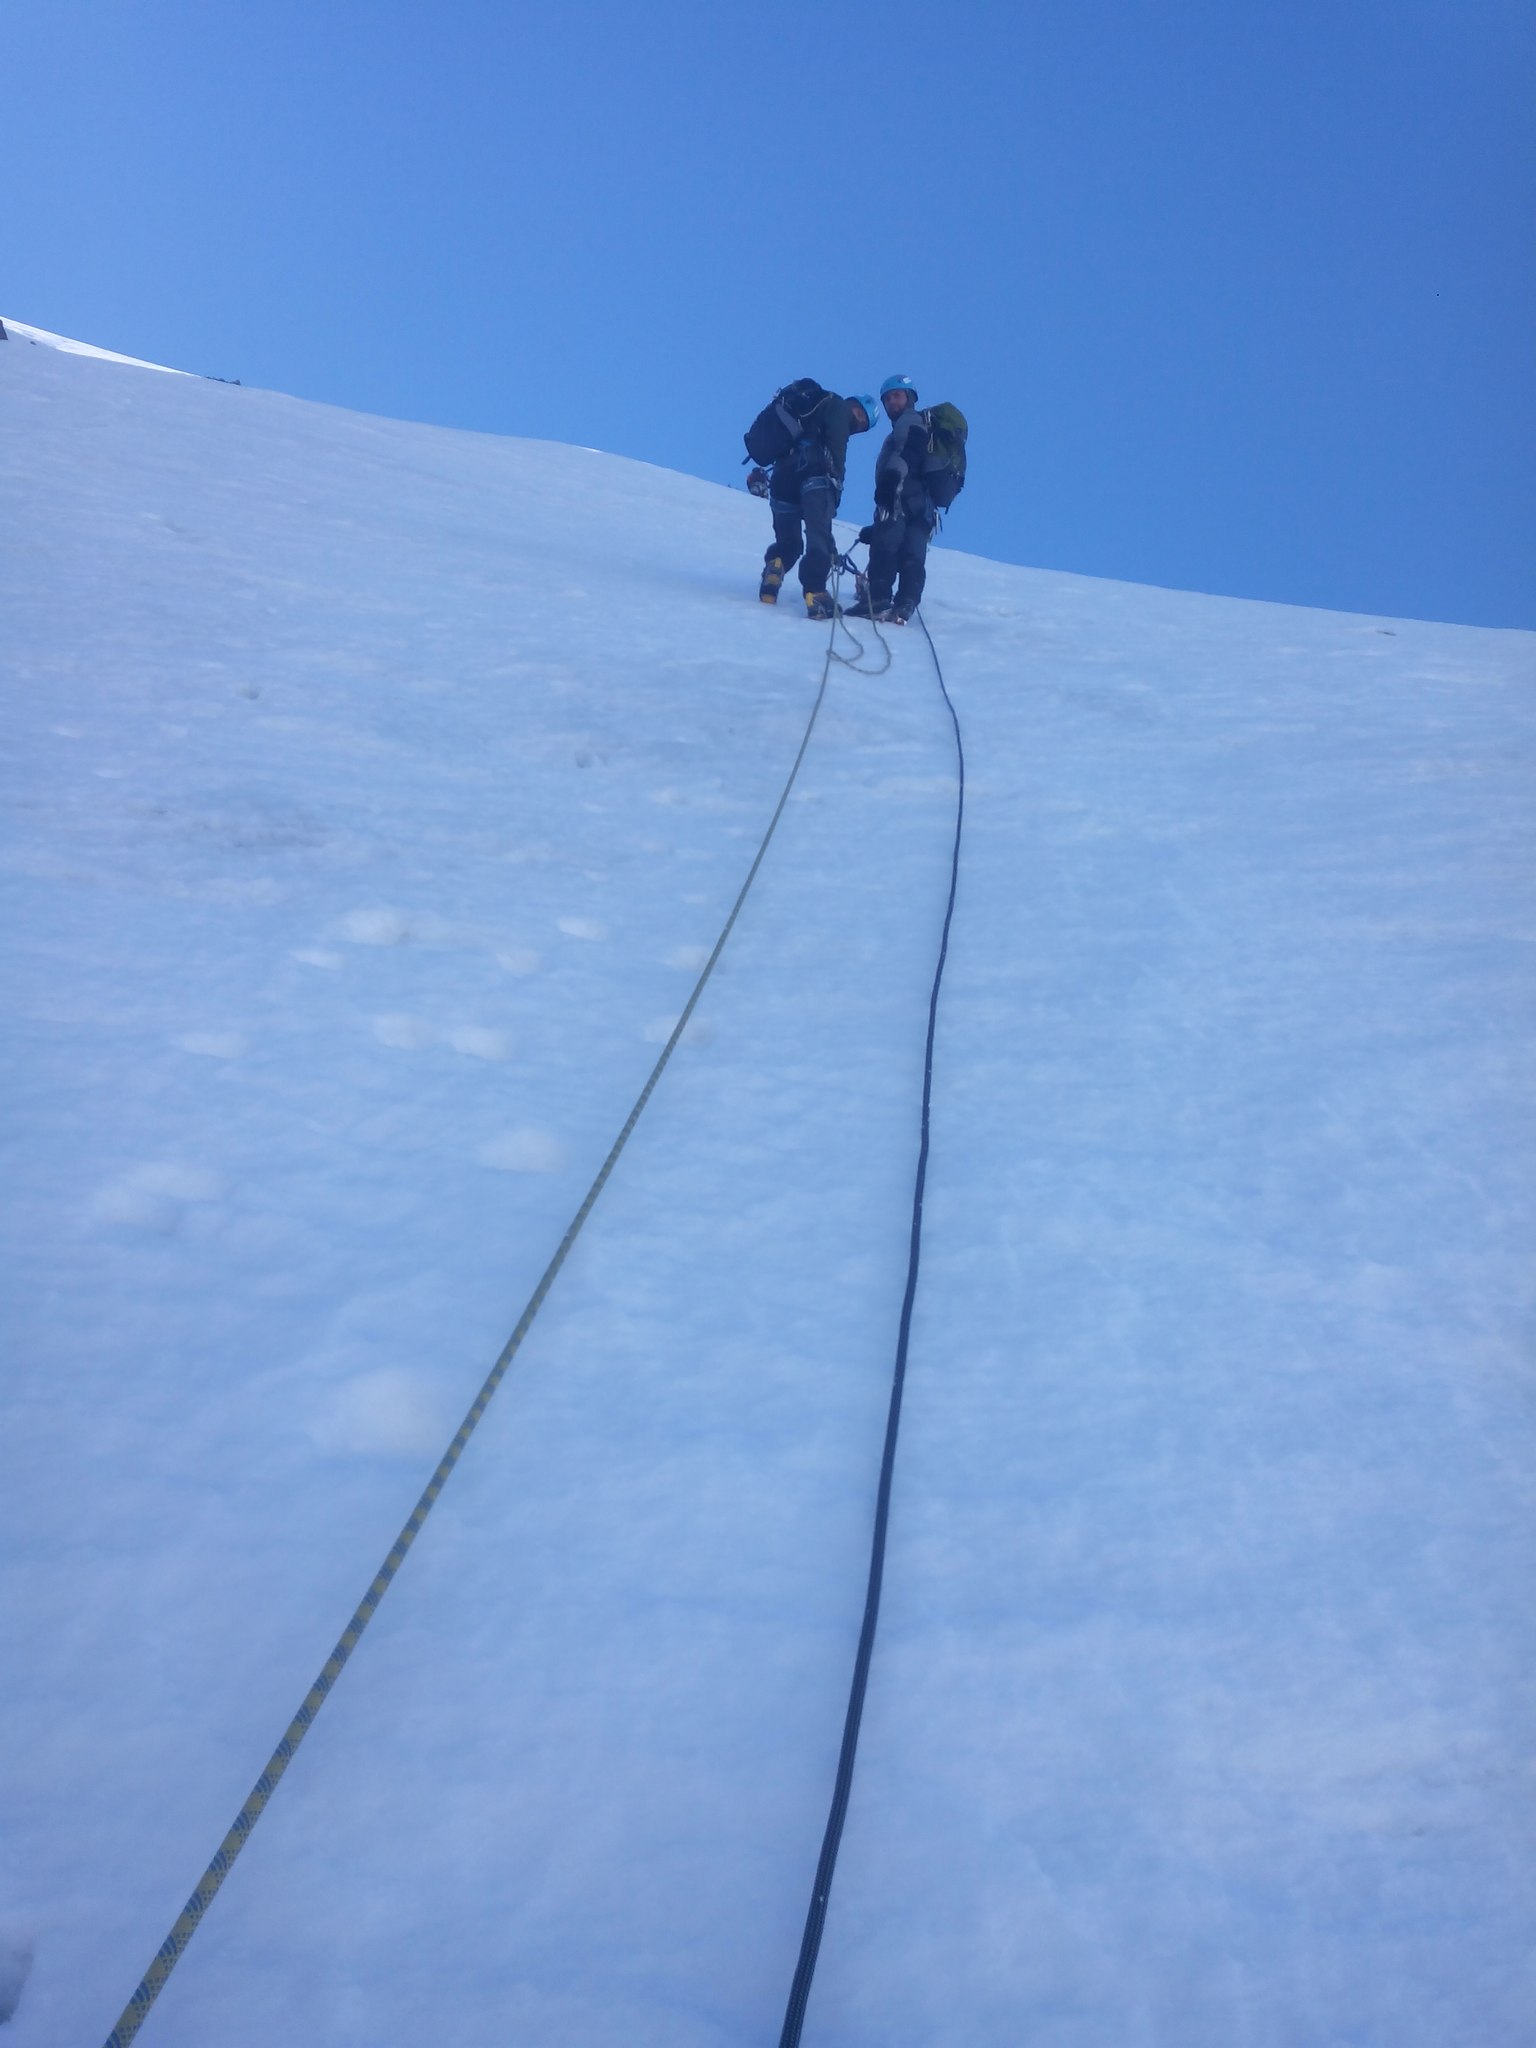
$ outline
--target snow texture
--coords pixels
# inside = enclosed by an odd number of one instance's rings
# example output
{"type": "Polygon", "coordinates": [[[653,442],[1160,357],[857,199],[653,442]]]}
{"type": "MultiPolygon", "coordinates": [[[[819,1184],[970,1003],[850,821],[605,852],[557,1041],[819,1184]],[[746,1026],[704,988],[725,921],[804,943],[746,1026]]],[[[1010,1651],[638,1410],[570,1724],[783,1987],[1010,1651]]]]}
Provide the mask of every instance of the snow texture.
{"type": "MultiPolygon", "coordinates": [[[[970,772],[959,900],[939,1032],[926,1234],[883,1610],[858,1771],[806,2036],[810,2048],[1524,2048],[1536,2034],[1532,1560],[1533,637],[1217,600],[988,564],[936,550],[927,613],[964,726],[970,772]]],[[[422,429],[15,341],[0,347],[5,715],[5,1308],[0,1340],[0,2013],[17,2048],[100,2040],[136,1985],[472,1399],[635,1097],[734,899],[800,740],[821,668],[823,633],[754,601],[766,515],[743,494],[591,451],[422,429]]],[[[925,644],[909,630],[882,678],[838,674],[774,847],[694,1021],[532,1333],[374,1624],[143,2031],[146,2048],[525,2042],[580,2048],[737,2048],[776,2041],[829,1794],[855,1638],[905,1260],[926,1005],[946,885],[956,764],[925,644]]]]}

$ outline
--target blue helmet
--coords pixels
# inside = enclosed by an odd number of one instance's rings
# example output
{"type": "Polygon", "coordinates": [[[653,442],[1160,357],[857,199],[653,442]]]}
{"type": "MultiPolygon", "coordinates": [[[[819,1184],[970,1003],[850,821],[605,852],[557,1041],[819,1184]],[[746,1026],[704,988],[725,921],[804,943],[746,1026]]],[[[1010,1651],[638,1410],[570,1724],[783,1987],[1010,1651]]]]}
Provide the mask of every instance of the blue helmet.
{"type": "Polygon", "coordinates": [[[868,426],[873,426],[875,414],[878,409],[877,401],[873,396],[866,394],[852,394],[848,402],[857,405],[863,410],[868,426]]]}
{"type": "Polygon", "coordinates": [[[915,384],[909,376],[899,374],[888,377],[880,386],[880,395],[882,399],[891,392],[900,390],[908,393],[915,404],[917,393],[915,384]]]}

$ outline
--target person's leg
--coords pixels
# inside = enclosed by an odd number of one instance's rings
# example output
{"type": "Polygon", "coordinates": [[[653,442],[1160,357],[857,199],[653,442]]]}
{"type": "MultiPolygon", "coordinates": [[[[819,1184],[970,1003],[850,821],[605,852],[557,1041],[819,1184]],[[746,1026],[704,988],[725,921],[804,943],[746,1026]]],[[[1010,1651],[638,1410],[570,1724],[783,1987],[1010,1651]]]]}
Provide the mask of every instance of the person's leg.
{"type": "Polygon", "coordinates": [[[913,504],[906,509],[904,531],[897,558],[898,579],[896,583],[893,601],[896,608],[908,617],[915,612],[921,600],[926,580],[926,555],[933,528],[931,511],[925,500],[921,505],[913,504]]]}
{"type": "Polygon", "coordinates": [[[891,603],[905,531],[906,522],[899,509],[895,516],[875,522],[869,544],[868,583],[872,609],[877,611],[891,603]]]}
{"type": "Polygon", "coordinates": [[[774,537],[765,555],[765,561],[777,556],[785,574],[801,558],[803,548],[801,510],[799,505],[775,501],[770,505],[773,521],[774,537]]]}
{"type": "Polygon", "coordinates": [[[801,509],[804,524],[805,550],[799,572],[802,589],[807,595],[826,592],[834,550],[832,522],[837,502],[837,493],[828,478],[809,478],[801,489],[801,509]]]}
{"type": "Polygon", "coordinates": [[[770,498],[770,508],[775,536],[766,550],[759,594],[762,601],[768,603],[776,602],[779,590],[789,570],[801,556],[803,544],[800,505],[778,498],[770,498]]]}

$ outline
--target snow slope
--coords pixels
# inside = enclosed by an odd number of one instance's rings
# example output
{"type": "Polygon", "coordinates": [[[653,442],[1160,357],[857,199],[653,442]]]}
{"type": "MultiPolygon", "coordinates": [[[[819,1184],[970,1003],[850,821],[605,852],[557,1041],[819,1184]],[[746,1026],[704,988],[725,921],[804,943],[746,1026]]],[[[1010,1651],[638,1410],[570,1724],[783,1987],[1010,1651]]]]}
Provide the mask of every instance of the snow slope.
{"type": "Polygon", "coordinates": [[[182,375],[187,373],[172,370],[168,367],[75,340],[35,326],[5,318],[0,323],[9,339],[46,347],[67,353],[139,368],[159,370],[167,374],[182,375]]]}
{"type": "MultiPolygon", "coordinates": [[[[965,729],[969,774],[959,902],[939,1037],[927,1228],[883,1613],[858,1774],[805,2040],[831,2048],[1517,2048],[1536,2032],[1532,1561],[1532,637],[1243,604],[1002,567],[940,550],[926,610],[965,729]]],[[[17,2048],[101,2039],[134,1987],[396,1532],[614,1136],[734,897],[796,750],[821,669],[822,632],[753,601],[765,514],[741,493],[587,451],[421,429],[39,347],[0,344],[5,719],[5,1308],[0,1340],[0,1994],[17,2048]]],[[[693,1027],[424,1536],[139,2038],[156,2048],[523,2042],[589,2048],[732,2048],[776,2041],[841,1732],[905,1258],[925,1007],[947,876],[955,761],[924,643],[909,632],[884,677],[837,676],[781,831],[693,1027]]]]}

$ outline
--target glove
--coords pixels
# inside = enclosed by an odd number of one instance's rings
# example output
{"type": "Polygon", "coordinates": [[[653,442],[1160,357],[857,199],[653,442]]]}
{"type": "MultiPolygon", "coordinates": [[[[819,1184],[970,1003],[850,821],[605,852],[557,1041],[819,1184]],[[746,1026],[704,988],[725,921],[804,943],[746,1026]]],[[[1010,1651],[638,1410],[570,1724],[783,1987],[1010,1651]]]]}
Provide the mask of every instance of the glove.
{"type": "Polygon", "coordinates": [[[875,502],[877,510],[887,517],[894,513],[899,481],[894,472],[888,472],[877,479],[875,490],[875,502]]]}
{"type": "Polygon", "coordinates": [[[768,498],[770,489],[769,473],[761,467],[754,467],[749,473],[747,480],[747,487],[750,493],[761,498],[768,498]]]}
{"type": "Polygon", "coordinates": [[[872,541],[875,534],[875,526],[867,525],[859,530],[858,541],[868,546],[872,541]]]}

